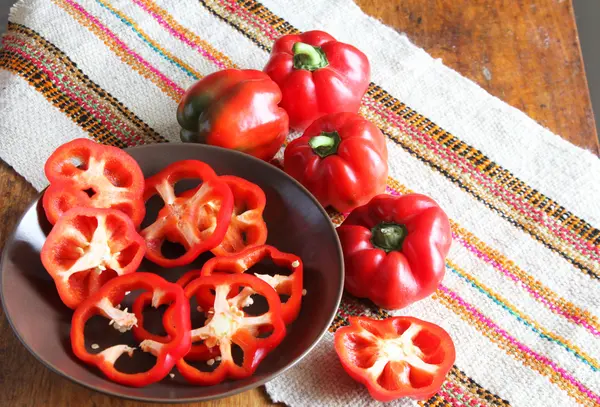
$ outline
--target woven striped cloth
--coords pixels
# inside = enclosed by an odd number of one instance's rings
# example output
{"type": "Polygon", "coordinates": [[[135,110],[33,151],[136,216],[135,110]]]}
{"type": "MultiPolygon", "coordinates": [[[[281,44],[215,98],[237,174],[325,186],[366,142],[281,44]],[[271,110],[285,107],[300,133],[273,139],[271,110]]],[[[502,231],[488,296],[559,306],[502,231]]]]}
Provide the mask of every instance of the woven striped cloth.
{"type": "MultiPolygon", "coordinates": [[[[436,294],[395,314],[413,315],[443,326],[455,340],[458,357],[441,390],[428,401],[398,400],[393,406],[600,406],[600,230],[600,162],[595,156],[564,141],[412,45],[406,37],[363,14],[350,0],[288,2],[284,0],[177,0],[22,0],[13,8],[0,54],[0,157],[40,190],[46,183],[42,170],[44,161],[57,146],[78,136],[121,147],[160,142],[177,142],[179,129],[175,115],[177,103],[187,87],[204,75],[226,67],[262,68],[277,36],[312,29],[325,29],[341,41],[354,44],[370,57],[373,82],[365,95],[360,113],[381,128],[388,140],[390,175],[387,192],[394,195],[417,191],[435,198],[451,217],[453,243],[442,284],[436,294]]],[[[346,296],[332,326],[315,350],[298,365],[266,385],[272,399],[293,406],[337,406],[373,404],[367,392],[344,373],[332,347],[333,333],[352,315],[365,314],[384,319],[388,313],[346,296]]],[[[332,221],[339,225],[344,215],[332,213],[332,221]]]]}

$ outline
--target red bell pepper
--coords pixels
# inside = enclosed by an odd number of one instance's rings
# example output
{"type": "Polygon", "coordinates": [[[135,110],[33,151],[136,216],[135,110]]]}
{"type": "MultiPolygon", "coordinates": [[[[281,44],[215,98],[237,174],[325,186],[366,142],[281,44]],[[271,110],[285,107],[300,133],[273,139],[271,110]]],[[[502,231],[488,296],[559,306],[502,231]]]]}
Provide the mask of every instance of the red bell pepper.
{"type": "Polygon", "coordinates": [[[125,275],[136,271],[144,256],[145,248],[144,240],[136,231],[131,219],[118,210],[75,207],[61,216],[47,238],[41,250],[41,259],[44,266],[53,279],[63,303],[73,309],[89,296],[97,291],[107,281],[119,275],[125,275]]]}
{"type": "Polygon", "coordinates": [[[291,128],[302,131],[318,118],[326,114],[338,112],[358,112],[361,100],[368,87],[370,79],[370,66],[366,55],[353,46],[336,41],[331,35],[321,31],[311,31],[298,35],[284,35],[274,42],[270,59],[263,70],[280,86],[283,96],[280,105],[288,112],[291,128]]]}
{"type": "Polygon", "coordinates": [[[345,288],[350,294],[363,298],[368,298],[381,307],[391,309],[399,309],[424,298],[435,292],[443,278],[445,271],[445,259],[451,244],[451,232],[448,217],[435,201],[428,197],[418,194],[395,196],[383,194],[375,197],[368,204],[354,210],[337,229],[344,255],[345,269],[345,288]]]}
{"type": "Polygon", "coordinates": [[[155,274],[141,272],[118,277],[108,282],[96,293],[86,299],[76,310],[73,316],[70,335],[72,348],[76,356],[86,363],[98,367],[106,377],[115,382],[132,387],[142,387],[162,380],[171,370],[175,363],[187,353],[191,346],[189,303],[181,287],[168,282],[155,274]],[[88,353],[85,345],[84,330],[86,322],[97,314],[111,320],[110,325],[121,332],[125,332],[137,324],[135,315],[124,310],[119,309],[114,305],[121,302],[127,292],[140,289],[152,292],[152,304],[157,307],[164,304],[169,304],[169,323],[165,323],[164,327],[170,338],[168,342],[161,343],[150,340],[143,341],[140,345],[141,350],[150,353],[156,357],[156,363],[150,370],[141,373],[129,374],[118,371],[114,365],[118,358],[124,353],[133,354],[134,348],[124,344],[115,345],[95,354],[88,353]]]}
{"type": "Polygon", "coordinates": [[[344,369],[354,380],[366,386],[372,397],[378,401],[387,402],[403,397],[408,397],[418,400],[431,398],[441,387],[448,372],[452,367],[455,360],[455,348],[452,340],[446,331],[434,324],[412,317],[401,316],[380,320],[376,320],[364,317],[349,317],[350,325],[338,329],[335,334],[335,348],[344,369]]]}
{"type": "Polygon", "coordinates": [[[156,221],[140,232],[146,241],[147,249],[146,257],[153,262],[163,267],[174,267],[188,264],[195,260],[201,253],[212,249],[219,245],[228,229],[233,207],[233,199],[231,191],[225,182],[221,180],[208,165],[202,162],[193,160],[183,160],[169,165],[157,174],[146,180],[146,187],[143,198],[147,201],[155,195],[159,195],[166,205],[159,211],[156,221]],[[165,241],[181,244],[186,250],[184,254],[176,258],[168,258],[163,255],[161,248],[165,241]],[[176,196],[174,187],[177,182],[185,179],[196,179],[202,182],[200,187],[176,196]],[[218,207],[216,211],[205,207],[218,207]]]}
{"type": "Polygon", "coordinates": [[[387,164],[387,148],[385,138],[377,127],[355,113],[335,113],[320,118],[307,129],[301,137],[291,142],[286,148],[284,158],[284,170],[306,187],[319,201],[324,207],[331,206],[342,213],[366,203],[375,195],[384,191],[386,186],[388,169],[387,164]]]}
{"type": "Polygon", "coordinates": [[[226,69],[208,75],[193,85],[187,90],[179,104],[177,112],[177,119],[182,128],[181,133],[182,141],[208,144],[241,151],[267,161],[273,157],[282,145],[288,133],[288,114],[277,105],[281,99],[281,90],[265,73],[255,70],[226,69]]]}
{"type": "Polygon", "coordinates": [[[140,225],[145,215],[145,209],[142,197],[144,189],[144,177],[140,168],[135,160],[125,152],[118,148],[99,144],[87,139],[76,139],[61,146],[50,156],[45,165],[45,173],[51,185],[44,194],[43,205],[48,219],[53,225],[69,208],[78,207],[111,208],[120,210],[131,218],[136,227],[140,225]]]}
{"type": "MultiPolygon", "coordinates": [[[[209,276],[215,273],[244,273],[250,270],[262,260],[269,257],[276,266],[287,268],[291,274],[287,276],[277,274],[273,276],[266,274],[253,274],[267,283],[280,295],[290,297],[281,306],[284,323],[289,324],[297,318],[301,307],[303,287],[303,265],[301,259],[296,255],[282,252],[269,245],[264,245],[245,250],[235,255],[223,257],[216,257],[207,261],[202,268],[201,276],[209,276]]],[[[206,297],[197,299],[201,305],[207,302],[206,297]]],[[[194,275],[189,272],[185,276],[188,280],[194,275]]],[[[212,301],[212,295],[208,301],[212,301]]],[[[183,276],[181,281],[185,280],[183,276]]]]}
{"type": "Polygon", "coordinates": [[[267,226],[263,218],[263,214],[266,203],[266,198],[264,193],[260,187],[242,178],[231,176],[221,176],[220,179],[226,182],[231,190],[234,200],[232,217],[228,230],[220,245],[211,250],[217,256],[222,256],[237,253],[247,248],[264,244],[267,238],[267,226]]]}
{"type": "Polygon", "coordinates": [[[209,317],[204,327],[191,330],[192,342],[203,342],[194,346],[208,349],[219,348],[220,360],[208,360],[207,364],[217,366],[211,371],[202,371],[188,364],[184,357],[177,362],[177,368],[184,378],[191,383],[199,385],[213,385],[221,382],[227,378],[239,379],[251,376],[265,356],[282,341],[286,333],[285,324],[281,315],[281,305],[278,295],[268,284],[256,277],[248,274],[216,274],[211,276],[198,278],[190,282],[185,288],[186,298],[191,298],[201,291],[214,290],[215,294],[212,308],[208,311],[209,317]],[[251,316],[244,312],[243,308],[248,305],[249,295],[245,288],[264,297],[269,307],[266,313],[256,316],[251,316]],[[239,365],[234,360],[231,348],[234,344],[240,347],[243,352],[243,359],[239,365]],[[261,328],[269,327],[270,336],[260,337],[261,328]],[[231,296],[232,291],[236,294],[231,296]]]}

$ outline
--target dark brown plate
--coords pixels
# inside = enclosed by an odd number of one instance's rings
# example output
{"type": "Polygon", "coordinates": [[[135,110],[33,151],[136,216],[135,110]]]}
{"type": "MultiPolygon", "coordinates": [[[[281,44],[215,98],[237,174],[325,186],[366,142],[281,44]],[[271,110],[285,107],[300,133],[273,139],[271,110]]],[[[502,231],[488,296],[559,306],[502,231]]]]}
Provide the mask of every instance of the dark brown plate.
{"type": "MultiPolygon", "coordinates": [[[[185,159],[197,159],[210,164],[218,174],[231,174],[243,177],[257,184],[265,191],[267,198],[265,217],[269,233],[267,243],[283,251],[294,253],[302,258],[305,267],[304,284],[307,291],[299,317],[289,328],[285,340],[266,357],[252,377],[243,380],[229,381],[211,387],[199,387],[187,384],[174,368],[175,376],[144,388],[131,388],[108,381],[96,368],[83,364],[72,354],[69,337],[70,324],[72,313],[60,300],[52,280],[41,264],[40,251],[50,227],[45,217],[39,196],[31,205],[23,216],[3,252],[1,266],[1,291],[3,307],[13,330],[28,350],[50,369],[80,384],[98,391],[130,399],[159,402],[192,402],[224,397],[259,386],[270,380],[295,364],[311,350],[328,328],[340,302],[343,285],[343,264],[341,248],[333,226],[324,210],[304,188],[283,172],[269,164],[242,153],[209,146],[186,144],[162,144],[131,148],[127,151],[138,161],[146,177],[152,175],[171,163],[185,159]]],[[[87,343],[97,343],[103,346],[131,341],[127,335],[114,339],[114,331],[107,324],[105,328],[86,329],[87,343]]],[[[210,256],[204,255],[191,265],[167,271],[147,261],[142,262],[141,270],[155,272],[173,282],[184,271],[197,268],[210,256]]],[[[126,370],[136,367],[128,364],[124,355],[118,362],[126,370]]],[[[135,363],[145,363],[134,358],[135,363]]]]}

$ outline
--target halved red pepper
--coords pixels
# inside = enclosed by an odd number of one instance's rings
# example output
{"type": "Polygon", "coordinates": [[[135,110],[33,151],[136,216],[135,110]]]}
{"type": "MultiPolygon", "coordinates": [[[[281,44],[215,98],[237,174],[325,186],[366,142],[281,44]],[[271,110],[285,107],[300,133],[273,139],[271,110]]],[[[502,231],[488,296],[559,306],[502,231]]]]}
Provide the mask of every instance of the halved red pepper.
{"type": "Polygon", "coordinates": [[[424,195],[412,194],[397,196],[383,194],[375,197],[367,204],[355,209],[337,229],[344,255],[345,269],[345,289],[351,294],[361,298],[368,298],[380,307],[391,309],[403,308],[434,293],[445,275],[445,258],[449,251],[452,239],[450,225],[447,215],[434,200],[424,195]]]}
{"type": "Polygon", "coordinates": [[[162,380],[171,370],[175,363],[187,353],[191,346],[189,303],[181,287],[169,282],[154,274],[141,272],[118,277],[108,282],[96,293],[86,299],[76,310],[73,316],[70,337],[73,351],[77,357],[86,363],[98,367],[106,377],[115,382],[132,387],[142,387],[162,380]],[[115,345],[96,354],[89,353],[85,347],[84,329],[86,322],[95,315],[101,315],[111,320],[110,325],[121,332],[125,332],[137,324],[136,316],[115,306],[123,300],[127,292],[141,289],[152,292],[152,305],[157,306],[169,303],[169,321],[164,320],[164,327],[169,337],[169,341],[165,343],[148,340],[141,342],[140,347],[142,351],[151,353],[157,358],[156,363],[150,370],[141,373],[129,374],[118,371],[114,365],[117,359],[124,353],[133,354],[134,348],[124,344],[115,345]]]}
{"type": "Polygon", "coordinates": [[[144,256],[145,250],[145,241],[136,231],[131,219],[118,210],[77,207],[68,211],[61,217],[49,234],[41,250],[41,259],[45,268],[53,278],[62,301],[70,308],[75,308],[86,298],[97,291],[107,281],[119,275],[124,275],[136,271],[144,256]]]}
{"type": "Polygon", "coordinates": [[[372,397],[378,401],[387,402],[403,397],[409,397],[419,400],[430,398],[441,388],[446,375],[455,361],[455,348],[452,340],[446,331],[434,324],[412,317],[401,316],[380,320],[376,320],[364,317],[349,317],[350,325],[338,329],[335,334],[335,348],[344,369],[353,379],[366,386],[372,397]]]}
{"type": "Polygon", "coordinates": [[[174,267],[188,264],[195,260],[201,253],[212,249],[219,245],[226,233],[230,222],[233,206],[233,195],[225,182],[220,180],[211,167],[201,161],[191,160],[183,160],[171,164],[157,174],[146,180],[146,186],[144,196],[145,202],[155,195],[160,195],[165,204],[159,212],[156,221],[140,232],[146,241],[147,249],[146,257],[153,262],[164,267],[174,267]],[[181,244],[186,250],[184,254],[174,259],[167,258],[161,253],[162,246],[166,240],[181,244]],[[199,188],[187,191],[179,196],[175,194],[175,184],[184,179],[194,179],[202,182],[199,188]],[[214,210],[209,208],[219,208],[214,210]]]}
{"type": "Polygon", "coordinates": [[[263,214],[266,203],[266,198],[264,193],[259,186],[242,178],[231,176],[221,176],[220,179],[226,182],[231,190],[234,200],[233,211],[229,227],[220,245],[211,250],[217,256],[224,256],[239,252],[246,248],[261,245],[265,243],[267,238],[267,226],[263,218],[263,214]]]}
{"type": "Polygon", "coordinates": [[[136,227],[140,225],[145,215],[145,207],[142,197],[144,189],[144,176],[138,164],[129,154],[118,148],[99,144],[87,139],[81,138],[64,144],[54,151],[45,164],[45,173],[51,185],[44,194],[43,205],[48,219],[53,225],[57,222],[60,216],[73,207],[87,207],[119,209],[131,218],[136,227]]]}
{"type": "Polygon", "coordinates": [[[191,383],[201,385],[213,385],[221,382],[227,378],[239,379],[251,376],[265,356],[283,340],[286,330],[281,313],[281,305],[278,295],[268,284],[256,277],[248,274],[217,274],[195,279],[185,287],[185,295],[190,299],[200,291],[215,290],[213,306],[208,312],[209,317],[204,327],[191,330],[192,342],[204,341],[196,347],[209,349],[218,347],[220,355],[218,360],[210,360],[206,363],[217,365],[213,371],[201,371],[188,364],[184,357],[177,362],[177,367],[182,376],[191,383]],[[248,315],[243,309],[248,303],[249,291],[242,288],[247,288],[265,298],[269,308],[266,313],[256,316],[248,315]],[[243,352],[243,360],[239,366],[233,359],[232,347],[235,343],[243,352]],[[270,336],[260,337],[261,328],[269,327],[270,336]]]}
{"type": "MultiPolygon", "coordinates": [[[[267,257],[271,259],[275,265],[289,269],[291,273],[288,277],[283,275],[253,274],[267,283],[280,295],[290,296],[286,302],[282,303],[282,316],[286,324],[293,322],[298,316],[302,300],[303,284],[303,264],[300,258],[293,254],[282,252],[272,246],[264,245],[247,249],[237,254],[230,256],[212,258],[205,263],[201,270],[201,276],[209,276],[215,273],[244,273],[267,257]]],[[[212,301],[212,297],[207,298],[206,292],[198,299],[201,304],[212,301]]],[[[191,271],[181,279],[192,277],[191,271]]]]}

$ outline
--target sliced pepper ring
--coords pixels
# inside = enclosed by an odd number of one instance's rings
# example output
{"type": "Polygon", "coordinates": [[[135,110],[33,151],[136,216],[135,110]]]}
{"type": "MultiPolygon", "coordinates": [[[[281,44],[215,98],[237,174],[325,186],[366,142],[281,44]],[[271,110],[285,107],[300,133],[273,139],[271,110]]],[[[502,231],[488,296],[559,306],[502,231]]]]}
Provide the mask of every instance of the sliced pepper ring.
{"type": "Polygon", "coordinates": [[[116,209],[106,209],[75,207],[61,217],[48,236],[41,250],[41,259],[44,266],[53,279],[62,301],[70,308],[76,308],[86,297],[95,292],[107,281],[116,276],[128,274],[136,271],[144,256],[145,250],[145,241],[136,231],[131,219],[116,209]]]}
{"type": "MultiPolygon", "coordinates": [[[[132,331],[137,340],[141,341],[143,340],[150,339],[159,342],[169,341],[169,337],[166,335],[160,335],[154,334],[145,329],[143,312],[146,307],[152,305],[152,293],[146,292],[139,295],[134,302],[132,306],[132,310],[138,322],[138,324],[134,326],[132,331]]],[[[185,288],[187,284],[197,278],[201,276],[201,270],[192,270],[187,272],[178,279],[175,284],[179,285],[180,287],[185,288]]],[[[166,311],[163,315],[163,322],[168,320],[169,317],[166,311]]]]}
{"type": "MultiPolygon", "coordinates": [[[[201,276],[209,276],[216,272],[235,273],[244,273],[265,258],[270,258],[276,266],[288,268],[291,272],[290,276],[279,275],[271,276],[267,274],[255,274],[255,276],[268,283],[280,295],[290,296],[286,302],[282,303],[282,315],[285,323],[289,324],[295,320],[299,313],[302,300],[303,284],[303,264],[300,258],[293,254],[281,252],[273,246],[263,245],[249,248],[240,253],[229,256],[212,258],[205,263],[201,270],[201,276]]],[[[200,293],[198,300],[202,306],[212,300],[212,295],[206,291],[200,293]]]]}
{"type": "Polygon", "coordinates": [[[198,278],[190,282],[185,289],[185,294],[188,299],[195,295],[201,290],[215,290],[213,308],[208,312],[211,316],[203,327],[191,331],[192,342],[205,341],[199,347],[213,348],[218,347],[220,355],[217,367],[211,372],[200,371],[186,362],[184,357],[177,362],[177,367],[182,376],[191,383],[199,385],[213,385],[221,382],[227,378],[240,379],[252,375],[264,357],[282,341],[286,332],[285,324],[281,315],[281,304],[278,296],[271,286],[254,276],[247,274],[216,274],[211,276],[198,278]],[[247,298],[239,288],[243,286],[248,287],[265,298],[269,307],[267,312],[258,316],[249,316],[243,310],[247,298]],[[233,360],[232,349],[233,343],[243,350],[243,360],[240,366],[233,360]],[[271,329],[268,337],[259,337],[260,329],[267,326],[271,329]],[[229,295],[232,290],[238,294],[232,297],[229,295]]]}
{"type": "MultiPolygon", "coordinates": [[[[170,339],[169,335],[159,335],[151,333],[145,328],[143,310],[149,306],[157,307],[153,303],[153,294],[149,292],[144,292],[137,297],[132,306],[132,310],[137,320],[137,324],[133,326],[132,331],[136,340],[141,342],[145,340],[150,340],[161,343],[167,343],[170,339]]],[[[192,345],[191,349],[185,356],[186,359],[192,361],[206,361],[219,355],[218,348],[210,349],[202,345],[192,345]]],[[[163,325],[170,323],[172,308],[163,314],[163,325]]],[[[183,288],[187,284],[180,284],[178,280],[177,284],[183,288]]]]}
{"type": "Polygon", "coordinates": [[[98,368],[112,381],[132,387],[142,387],[159,381],[166,377],[178,359],[182,358],[190,349],[191,345],[189,303],[181,287],[151,273],[138,272],[116,278],[108,282],[97,292],[85,300],[76,310],[73,316],[70,335],[73,352],[82,361],[98,368]],[[151,353],[157,358],[156,363],[150,370],[140,373],[128,374],[116,370],[114,364],[123,353],[128,353],[131,357],[135,349],[123,344],[115,345],[96,354],[89,353],[85,345],[84,330],[86,322],[95,315],[101,315],[111,320],[111,325],[122,333],[130,329],[138,322],[135,315],[119,309],[114,306],[121,302],[128,291],[138,290],[139,288],[153,293],[152,303],[156,306],[169,303],[170,323],[163,324],[170,341],[163,343],[145,339],[140,345],[142,351],[151,353]]]}
{"type": "Polygon", "coordinates": [[[226,233],[230,220],[233,207],[233,199],[232,194],[227,184],[219,179],[210,166],[200,161],[192,160],[183,160],[171,164],[157,174],[146,180],[146,188],[144,194],[144,198],[146,202],[155,195],[159,195],[166,205],[159,211],[156,221],[141,231],[141,235],[146,239],[147,249],[146,257],[153,262],[164,267],[174,267],[188,264],[195,260],[200,254],[219,245],[226,233]],[[165,257],[162,253],[161,248],[165,241],[169,241],[181,244],[186,250],[184,254],[179,257],[172,259],[165,257]],[[202,182],[200,188],[175,196],[175,184],[184,179],[196,179],[202,182]],[[205,216],[208,212],[204,206],[219,207],[211,216],[205,216]]]}
{"type": "Polygon", "coordinates": [[[229,227],[221,243],[211,251],[217,256],[222,256],[229,255],[240,252],[247,248],[264,244],[267,239],[267,226],[263,218],[263,214],[266,204],[266,198],[262,189],[257,185],[242,178],[227,175],[219,178],[227,184],[232,192],[234,200],[233,211],[229,227]]]}
{"type": "Polygon", "coordinates": [[[335,348],[344,369],[354,380],[365,385],[373,398],[383,402],[391,401],[402,397],[409,397],[419,400],[429,399],[441,388],[446,375],[455,361],[455,349],[452,339],[445,330],[434,324],[412,317],[401,316],[380,320],[376,320],[364,317],[349,317],[350,325],[338,329],[335,334],[335,348]]]}
{"type": "Polygon", "coordinates": [[[51,185],[44,194],[43,205],[48,219],[53,225],[69,209],[76,207],[110,208],[122,210],[131,218],[136,227],[140,225],[145,215],[145,209],[143,200],[144,182],[143,174],[137,162],[126,152],[116,147],[99,144],[87,139],[80,138],[64,144],[57,148],[45,163],[45,173],[51,185]]]}
{"type": "Polygon", "coordinates": [[[135,199],[127,194],[114,194],[110,195],[99,193],[91,197],[85,192],[77,187],[75,183],[68,181],[54,182],[45,190],[43,197],[43,205],[47,218],[51,224],[55,224],[69,209],[79,207],[106,208],[116,209],[124,213],[132,220],[136,228],[141,224],[145,214],[145,208],[141,195],[135,199]]]}

